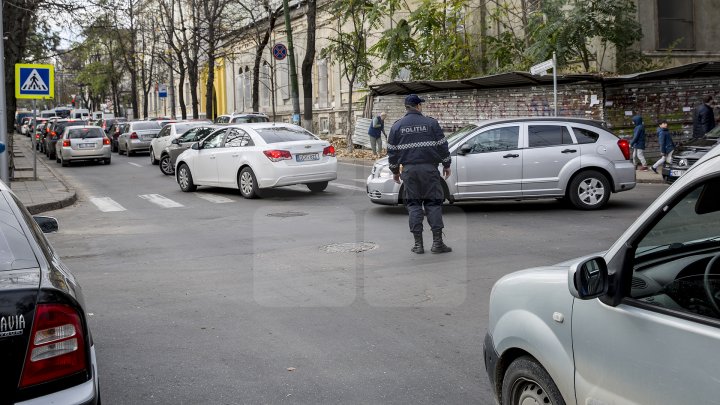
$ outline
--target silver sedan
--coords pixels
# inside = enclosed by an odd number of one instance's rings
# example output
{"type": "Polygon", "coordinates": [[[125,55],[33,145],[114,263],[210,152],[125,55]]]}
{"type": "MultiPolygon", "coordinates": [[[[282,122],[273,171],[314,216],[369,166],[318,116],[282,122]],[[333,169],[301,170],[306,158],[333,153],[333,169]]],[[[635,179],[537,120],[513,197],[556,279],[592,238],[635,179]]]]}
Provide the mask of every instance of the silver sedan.
{"type": "Polygon", "coordinates": [[[111,164],[111,157],[110,140],[106,136],[101,127],[95,126],[75,126],[73,127],[67,127],[56,144],[56,161],[64,166],[68,166],[72,161],[83,160],[92,160],[101,161],[107,164],[111,164]]]}

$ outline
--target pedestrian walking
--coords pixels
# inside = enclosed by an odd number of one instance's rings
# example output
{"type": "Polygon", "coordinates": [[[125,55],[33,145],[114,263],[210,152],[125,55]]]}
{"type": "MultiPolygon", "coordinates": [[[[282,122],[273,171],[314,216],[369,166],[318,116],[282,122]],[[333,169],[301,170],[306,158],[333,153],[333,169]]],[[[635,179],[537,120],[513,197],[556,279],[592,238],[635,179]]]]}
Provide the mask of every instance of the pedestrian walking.
{"type": "Polygon", "coordinates": [[[432,253],[445,253],[453,250],[443,243],[443,233],[442,204],[445,198],[443,183],[444,181],[439,172],[438,167],[442,163],[445,180],[451,173],[450,165],[451,161],[447,142],[437,121],[422,114],[422,104],[425,100],[412,93],[405,98],[406,115],[392,125],[387,144],[390,171],[392,171],[394,180],[399,184],[401,177],[404,191],[403,197],[409,216],[409,226],[414,238],[414,244],[411,251],[419,254],[424,253],[423,236],[423,220],[426,216],[433,235],[433,243],[431,249],[432,253]]]}
{"type": "Polygon", "coordinates": [[[713,98],[711,95],[706,95],[703,99],[703,103],[696,108],[693,119],[693,138],[701,138],[716,126],[715,118],[712,104],[713,98]]]}
{"type": "Polygon", "coordinates": [[[381,112],[380,114],[374,117],[368,130],[368,136],[369,134],[371,148],[374,155],[377,156],[382,153],[382,135],[385,135],[387,141],[387,135],[385,132],[384,125],[386,116],[386,112],[381,112]]]}
{"type": "Polygon", "coordinates": [[[660,147],[661,157],[658,161],[653,164],[652,169],[655,173],[658,173],[657,168],[662,166],[666,161],[671,161],[673,151],[675,146],[671,138],[671,134],[667,128],[668,124],[667,120],[662,120],[657,131],[658,141],[660,147]]]}
{"type": "Polygon", "coordinates": [[[646,135],[642,117],[638,115],[631,118],[635,126],[633,133],[633,137],[629,145],[633,148],[633,162],[636,168],[644,171],[648,171],[647,164],[644,153],[646,142],[646,135]],[[637,165],[639,161],[641,166],[637,165]]]}

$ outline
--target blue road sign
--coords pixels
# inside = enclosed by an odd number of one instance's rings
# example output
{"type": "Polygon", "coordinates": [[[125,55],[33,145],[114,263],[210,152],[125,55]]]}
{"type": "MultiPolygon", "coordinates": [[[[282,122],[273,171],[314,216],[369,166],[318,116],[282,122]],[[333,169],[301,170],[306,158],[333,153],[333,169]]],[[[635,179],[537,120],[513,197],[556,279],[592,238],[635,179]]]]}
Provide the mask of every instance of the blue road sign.
{"type": "Polygon", "coordinates": [[[166,98],[168,93],[167,85],[165,84],[160,84],[159,87],[158,93],[158,97],[162,98],[166,98]]]}
{"type": "Polygon", "coordinates": [[[54,69],[52,65],[26,64],[16,64],[16,98],[23,98],[38,99],[53,98],[54,94],[54,69]]]}
{"type": "Polygon", "coordinates": [[[272,48],[273,57],[278,60],[282,60],[286,58],[288,51],[287,47],[283,44],[282,43],[278,43],[272,48]]]}

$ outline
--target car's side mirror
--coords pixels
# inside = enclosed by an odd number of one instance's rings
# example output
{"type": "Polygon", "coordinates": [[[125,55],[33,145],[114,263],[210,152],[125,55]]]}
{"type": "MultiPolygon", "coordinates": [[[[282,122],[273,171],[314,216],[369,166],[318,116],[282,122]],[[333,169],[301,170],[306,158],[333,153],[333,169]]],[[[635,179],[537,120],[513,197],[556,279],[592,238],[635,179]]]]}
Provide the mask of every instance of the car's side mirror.
{"type": "Polygon", "coordinates": [[[39,226],[43,233],[50,233],[58,231],[59,227],[57,219],[52,217],[40,216],[33,216],[34,220],[39,226]]]}
{"type": "Polygon", "coordinates": [[[597,256],[577,262],[571,266],[568,274],[568,285],[570,292],[574,297],[585,300],[593,299],[607,294],[609,286],[609,279],[607,265],[605,261],[602,257],[597,256]]]}
{"type": "Polygon", "coordinates": [[[201,147],[200,142],[197,142],[192,144],[191,149],[196,150],[202,149],[202,145],[201,147]]]}
{"type": "Polygon", "coordinates": [[[463,144],[458,151],[458,155],[465,155],[471,152],[472,150],[472,146],[466,143],[467,144],[463,144]]]}
{"type": "Polygon", "coordinates": [[[173,139],[171,142],[171,144],[174,144],[179,145],[180,143],[180,142],[179,138],[175,138],[177,139],[173,139]]]}

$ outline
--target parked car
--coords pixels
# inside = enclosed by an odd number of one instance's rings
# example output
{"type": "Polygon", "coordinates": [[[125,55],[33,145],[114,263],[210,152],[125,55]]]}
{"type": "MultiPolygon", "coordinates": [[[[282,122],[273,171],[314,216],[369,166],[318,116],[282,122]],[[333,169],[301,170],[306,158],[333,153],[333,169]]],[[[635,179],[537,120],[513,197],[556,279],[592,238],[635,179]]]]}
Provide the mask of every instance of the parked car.
{"type": "Polygon", "coordinates": [[[178,157],[176,167],[177,181],[184,192],[194,191],[198,185],[204,185],[239,189],[244,198],[258,198],[262,189],[298,184],[304,184],[313,192],[324,191],[330,181],[337,179],[337,161],[334,147],[301,127],[289,124],[267,123],[236,124],[216,130],[201,142],[195,143],[178,157]]]}
{"type": "Polygon", "coordinates": [[[53,121],[51,126],[44,139],[44,152],[49,159],[57,159],[55,146],[59,138],[60,138],[67,127],[88,125],[88,121],[84,120],[68,119],[58,119],[53,121]]]}
{"type": "Polygon", "coordinates": [[[152,138],[160,131],[161,127],[158,121],[152,120],[154,121],[131,121],[123,128],[125,132],[121,133],[118,138],[118,153],[130,156],[137,152],[144,152],[149,150],[152,138]]]}
{"type": "Polygon", "coordinates": [[[89,120],[88,121],[92,119],[90,112],[88,109],[72,109],[70,112],[70,118],[74,119],[87,120],[89,120]]]}
{"type": "Polygon", "coordinates": [[[185,122],[174,123],[170,123],[166,125],[155,135],[151,141],[150,150],[150,158],[151,164],[156,165],[159,163],[161,156],[163,150],[170,145],[171,141],[177,138],[189,129],[195,127],[208,124],[201,121],[183,121],[185,122]]]}
{"type": "Polygon", "coordinates": [[[120,135],[125,132],[128,125],[127,121],[122,121],[120,122],[116,122],[113,124],[108,132],[108,136],[111,141],[111,152],[118,152],[118,140],[120,135]]]}
{"type": "Polygon", "coordinates": [[[65,129],[62,136],[56,144],[56,161],[63,166],[69,166],[72,161],[87,160],[101,161],[106,165],[111,163],[111,155],[110,142],[101,127],[95,126],[73,126],[65,129]]]}
{"type": "Polygon", "coordinates": [[[100,404],[97,365],[94,342],[88,326],[88,319],[82,291],[75,278],[62,263],[42,232],[55,232],[59,225],[54,218],[31,215],[10,189],[0,181],[0,245],[2,249],[0,260],[0,354],[2,360],[0,370],[0,391],[3,404],[49,404],[53,403],[100,404]]]}
{"type": "Polygon", "coordinates": [[[16,112],[14,125],[16,133],[21,133],[21,128],[23,121],[24,117],[32,117],[34,112],[30,111],[18,111],[20,112],[16,112]]]}
{"type": "MultiPolygon", "coordinates": [[[[449,202],[496,199],[529,199],[552,198],[567,200],[575,207],[587,210],[603,208],[607,203],[611,193],[630,190],[636,186],[635,170],[630,158],[629,142],[610,133],[602,122],[582,119],[533,117],[489,120],[469,125],[450,135],[447,139],[452,158],[451,175],[446,179],[445,190],[446,198],[449,202]]],[[[368,196],[373,203],[394,205],[402,203],[403,187],[394,181],[387,158],[376,161],[366,183],[368,196]]]]}
{"type": "Polygon", "coordinates": [[[245,123],[268,122],[270,121],[268,116],[264,114],[256,112],[251,113],[236,113],[221,115],[216,118],[214,122],[220,124],[245,123]]]}
{"type": "Polygon", "coordinates": [[[51,131],[53,125],[55,121],[59,119],[58,117],[52,117],[48,118],[41,118],[46,120],[45,125],[39,128],[36,132],[36,137],[37,143],[36,145],[37,149],[43,153],[45,153],[45,140],[49,135],[51,131]]]}
{"type": "Polygon", "coordinates": [[[29,132],[29,128],[32,122],[33,117],[31,115],[30,117],[26,117],[22,119],[22,122],[20,128],[20,134],[24,135],[28,135],[30,131],[29,132]]]}
{"type": "Polygon", "coordinates": [[[702,138],[693,138],[680,142],[677,146],[670,161],[666,161],[662,168],[662,175],[667,183],[672,183],[685,173],[694,164],[711,149],[720,144],[720,125],[711,130],[702,138]]]}
{"type": "Polygon", "coordinates": [[[169,146],[165,147],[161,153],[159,165],[161,172],[166,175],[171,175],[175,173],[175,166],[177,158],[180,154],[189,148],[192,144],[203,140],[219,127],[216,125],[206,125],[194,127],[188,130],[179,137],[172,140],[169,146]]]}
{"type": "Polygon", "coordinates": [[[708,404],[716,402],[720,372],[717,350],[720,343],[720,198],[720,147],[711,150],[653,202],[607,251],[551,266],[510,273],[495,283],[490,296],[488,331],[484,343],[485,366],[496,400],[504,404],[708,404]]]}

